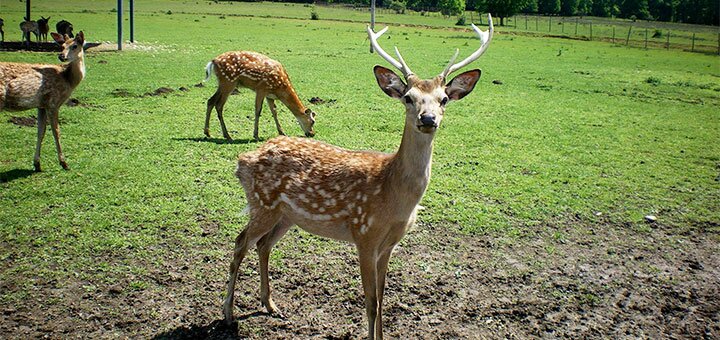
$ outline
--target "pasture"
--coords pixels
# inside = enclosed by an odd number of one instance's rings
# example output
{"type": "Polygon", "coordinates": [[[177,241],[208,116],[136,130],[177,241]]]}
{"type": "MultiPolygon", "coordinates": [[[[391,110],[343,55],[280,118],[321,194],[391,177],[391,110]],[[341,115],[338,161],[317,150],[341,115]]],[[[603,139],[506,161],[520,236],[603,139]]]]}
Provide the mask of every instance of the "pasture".
{"type": "MultiPolygon", "coordinates": [[[[317,7],[321,20],[309,20],[312,7],[286,4],[147,1],[136,4],[136,42],[120,52],[99,48],[86,51],[87,76],[74,92],[75,103],[60,110],[64,152],[71,170],[63,171],[57,163],[52,139],[46,136],[42,151],[43,173],[31,172],[36,133],[32,112],[0,112],[0,338],[119,338],[360,338],[365,336],[362,290],[354,247],[293,229],[276,247],[269,263],[274,299],[287,319],[263,315],[258,296],[257,255],[252,251],[240,269],[235,314],[240,320],[231,328],[221,327],[223,295],[234,238],[246,222],[244,193],[233,173],[237,154],[259,147],[252,139],[253,94],[246,89],[228,99],[224,117],[234,141],[224,141],[216,117],[211,117],[211,139],[202,136],[206,102],[215,90],[215,79],[202,84],[206,62],[228,50],[255,50],[283,62],[301,99],[320,98],[322,102],[307,105],[318,113],[315,138],[341,147],[395,152],[403,127],[403,105],[381,93],[372,74],[372,66],[387,63],[367,50],[366,12],[317,7]]],[[[483,74],[473,94],[450,106],[435,141],[433,175],[416,225],[402,241],[391,260],[385,299],[385,332],[390,338],[667,337],[718,337],[720,332],[720,60],[717,56],[671,50],[642,50],[599,42],[514,35],[499,28],[486,54],[468,68],[482,68],[483,74]]],[[[478,46],[473,33],[433,21],[421,27],[403,25],[418,17],[384,14],[377,20],[393,23],[382,43],[386,50],[396,44],[415,73],[427,78],[441,72],[456,47],[464,57],[478,46]]],[[[69,3],[37,2],[33,15],[69,20],[92,42],[112,42],[116,36],[114,1],[80,1],[69,3]]],[[[25,11],[22,2],[2,2],[0,9],[9,41],[25,11]]],[[[0,61],[57,63],[56,53],[0,52],[0,61]]],[[[303,135],[288,109],[279,105],[281,123],[288,135],[303,135]]],[[[260,122],[261,139],[277,135],[267,105],[260,122]]]]}

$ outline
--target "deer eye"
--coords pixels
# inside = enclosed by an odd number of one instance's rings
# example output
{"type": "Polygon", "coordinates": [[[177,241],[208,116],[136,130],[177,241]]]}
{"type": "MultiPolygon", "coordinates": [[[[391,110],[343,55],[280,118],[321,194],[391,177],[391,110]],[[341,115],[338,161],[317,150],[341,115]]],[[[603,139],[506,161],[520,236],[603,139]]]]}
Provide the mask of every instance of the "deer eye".
{"type": "Polygon", "coordinates": [[[404,99],[407,104],[412,104],[413,102],[412,98],[410,96],[406,95],[405,97],[404,95],[404,99]]]}
{"type": "Polygon", "coordinates": [[[449,99],[447,98],[449,97],[446,97],[442,98],[442,99],[440,103],[443,106],[445,106],[447,103],[449,99]]]}

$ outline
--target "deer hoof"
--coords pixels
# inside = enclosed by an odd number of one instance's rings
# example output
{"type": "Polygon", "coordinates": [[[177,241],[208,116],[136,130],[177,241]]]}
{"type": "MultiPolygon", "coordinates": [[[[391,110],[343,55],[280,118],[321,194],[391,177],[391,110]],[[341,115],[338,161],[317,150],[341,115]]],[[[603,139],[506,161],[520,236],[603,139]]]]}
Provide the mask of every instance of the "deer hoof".
{"type": "Polygon", "coordinates": [[[70,168],[69,167],[65,161],[61,161],[60,164],[64,170],[70,170],[70,168]]]}
{"type": "Polygon", "coordinates": [[[34,162],[34,166],[35,172],[41,172],[42,170],[40,164],[40,162],[34,162]]]}

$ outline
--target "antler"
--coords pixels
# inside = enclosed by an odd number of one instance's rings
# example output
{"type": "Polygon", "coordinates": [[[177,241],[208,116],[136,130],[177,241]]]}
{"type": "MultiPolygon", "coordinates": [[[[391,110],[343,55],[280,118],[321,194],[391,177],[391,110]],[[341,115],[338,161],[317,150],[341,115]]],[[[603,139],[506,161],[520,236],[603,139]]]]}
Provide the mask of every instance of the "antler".
{"type": "Polygon", "coordinates": [[[477,59],[485,52],[488,47],[493,35],[494,30],[493,25],[492,18],[490,14],[488,14],[488,22],[489,26],[488,31],[483,32],[477,27],[473,23],[471,26],[478,36],[481,42],[479,49],[477,50],[471,55],[465,59],[458,63],[453,64],[459,53],[457,49],[454,55],[450,60],[445,70],[441,74],[442,78],[446,79],[448,75],[469,64],[477,59]]]}
{"type": "Polygon", "coordinates": [[[378,38],[388,30],[388,27],[383,28],[380,32],[376,33],[368,26],[367,29],[368,34],[371,41],[372,47],[376,50],[378,54],[395,67],[401,71],[406,78],[413,74],[409,67],[404,60],[399,51],[395,46],[395,51],[397,56],[400,61],[399,62],[392,57],[386,52],[382,49],[377,41],[377,37],[378,38]]]}

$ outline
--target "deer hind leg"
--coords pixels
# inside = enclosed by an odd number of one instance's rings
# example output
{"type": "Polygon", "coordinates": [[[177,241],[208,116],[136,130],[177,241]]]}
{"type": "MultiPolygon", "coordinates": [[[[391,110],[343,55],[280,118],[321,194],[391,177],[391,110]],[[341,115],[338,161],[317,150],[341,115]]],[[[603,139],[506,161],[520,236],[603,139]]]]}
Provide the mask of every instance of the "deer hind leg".
{"type": "MultiPolygon", "coordinates": [[[[235,84],[228,81],[219,80],[219,86],[217,92],[215,92],[220,94],[216,99],[215,106],[220,123],[224,138],[228,140],[233,140],[229,134],[225,124],[223,116],[223,112],[224,106],[228,99],[231,93],[235,88],[235,84]]],[[[208,106],[210,103],[208,100],[208,106]]],[[[210,110],[210,108],[207,109],[210,110]]]]}
{"type": "Polygon", "coordinates": [[[207,107],[205,119],[204,133],[206,137],[210,138],[209,123],[210,125],[210,118],[212,111],[212,110],[216,105],[220,97],[220,89],[218,88],[214,94],[208,99],[207,103],[207,107]]]}
{"type": "Polygon", "coordinates": [[[281,220],[269,233],[262,237],[258,243],[257,249],[259,261],[261,284],[261,301],[269,314],[275,314],[284,319],[284,317],[275,304],[270,295],[268,265],[270,253],[272,248],[286,233],[294,224],[285,220],[281,220]]]}
{"type": "Polygon", "coordinates": [[[267,234],[272,231],[279,219],[270,212],[265,211],[251,213],[251,218],[243,231],[236,237],[233,259],[230,266],[226,300],[224,304],[224,310],[225,322],[229,325],[233,320],[233,309],[235,285],[239,266],[242,262],[247,253],[248,247],[255,245],[257,241],[267,234]]]}
{"type": "Polygon", "coordinates": [[[37,116],[37,125],[38,129],[37,140],[36,148],[34,158],[34,168],[36,172],[41,172],[40,158],[41,146],[46,131],[47,123],[47,110],[39,108],[37,116]]]}
{"type": "Polygon", "coordinates": [[[277,112],[277,110],[274,99],[267,98],[267,102],[270,109],[272,113],[276,126],[279,135],[285,135],[279,122],[277,112]]]}
{"type": "Polygon", "coordinates": [[[58,158],[60,164],[65,170],[69,170],[69,167],[66,162],[63,154],[60,142],[59,116],[59,109],[52,109],[50,112],[50,118],[51,126],[55,142],[58,158]]]}

